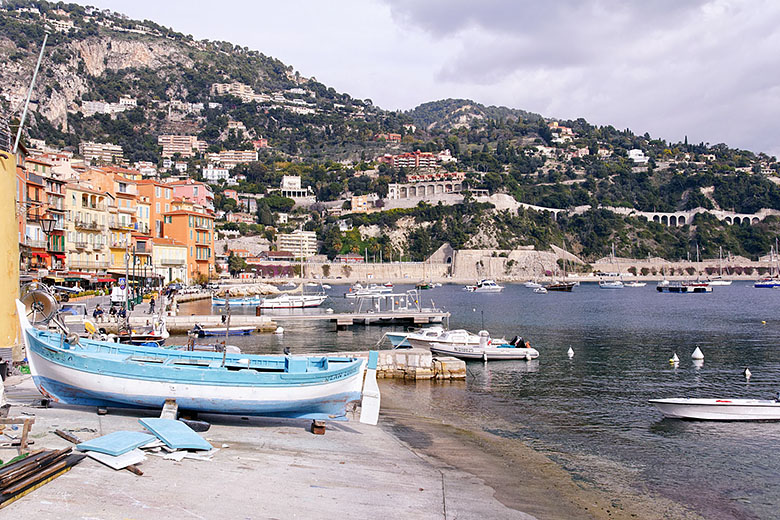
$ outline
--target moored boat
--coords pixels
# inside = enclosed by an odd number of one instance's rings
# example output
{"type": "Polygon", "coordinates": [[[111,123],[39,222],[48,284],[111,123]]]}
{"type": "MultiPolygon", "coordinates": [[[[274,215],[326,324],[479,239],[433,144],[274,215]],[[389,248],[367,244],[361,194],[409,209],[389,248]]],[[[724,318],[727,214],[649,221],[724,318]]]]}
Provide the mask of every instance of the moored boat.
{"type": "Polygon", "coordinates": [[[24,304],[16,302],[33,381],[44,396],[66,404],[89,406],[143,408],[161,408],[168,398],[174,397],[181,408],[201,412],[320,419],[346,419],[347,404],[360,399],[366,361],[352,357],[324,356],[267,356],[210,352],[181,351],[150,347],[130,347],[107,342],[67,337],[60,333],[35,329],[27,319],[24,304]]]}
{"type": "Polygon", "coordinates": [[[664,285],[663,286],[660,282],[655,289],[659,292],[678,293],[685,294],[696,294],[712,292],[712,287],[708,284],[704,282],[670,282],[664,285]]]}
{"type": "Polygon", "coordinates": [[[508,342],[504,339],[492,340],[486,331],[481,331],[477,336],[464,330],[454,330],[452,331],[445,331],[438,334],[416,334],[410,335],[406,338],[413,347],[428,348],[435,354],[451,356],[462,359],[503,360],[534,359],[539,356],[539,352],[518,336],[508,342]]]}
{"type": "Polygon", "coordinates": [[[543,286],[539,283],[532,280],[527,280],[523,285],[527,288],[531,288],[533,289],[542,287],[543,286]]]}
{"type": "Polygon", "coordinates": [[[672,398],[668,399],[653,399],[648,401],[654,405],[666,416],[672,418],[725,421],[770,420],[780,420],[780,402],[776,400],[741,399],[715,399],[693,398],[672,398]]]}
{"type": "Polygon", "coordinates": [[[560,282],[552,282],[544,286],[547,291],[562,292],[571,292],[577,284],[576,282],[568,282],[562,281],[560,282]]]}
{"type": "Polygon", "coordinates": [[[197,323],[192,330],[192,333],[199,337],[234,335],[249,335],[257,328],[253,326],[233,326],[228,329],[227,327],[204,327],[197,323]]]}
{"type": "Polygon", "coordinates": [[[754,288],[780,288],[780,278],[772,277],[764,277],[754,282],[754,288]]]}
{"type": "Polygon", "coordinates": [[[630,281],[632,282],[624,282],[624,287],[631,288],[635,288],[644,287],[647,285],[646,282],[630,281]]]}
{"type": "Polygon", "coordinates": [[[599,288],[604,289],[621,289],[625,287],[624,283],[620,280],[603,280],[598,282],[599,288]]]}
{"type": "Polygon", "coordinates": [[[497,284],[494,280],[488,279],[483,279],[478,282],[474,285],[468,285],[463,289],[469,292],[483,292],[494,293],[503,291],[504,287],[497,284]]]}
{"type": "Polygon", "coordinates": [[[278,309],[305,308],[318,307],[329,297],[324,294],[311,295],[301,294],[283,294],[272,298],[264,298],[257,306],[263,309],[278,309]]]}
{"type": "Polygon", "coordinates": [[[253,296],[228,298],[212,296],[211,301],[212,306],[225,306],[229,304],[231,306],[256,306],[260,304],[263,298],[257,294],[253,296]]]}

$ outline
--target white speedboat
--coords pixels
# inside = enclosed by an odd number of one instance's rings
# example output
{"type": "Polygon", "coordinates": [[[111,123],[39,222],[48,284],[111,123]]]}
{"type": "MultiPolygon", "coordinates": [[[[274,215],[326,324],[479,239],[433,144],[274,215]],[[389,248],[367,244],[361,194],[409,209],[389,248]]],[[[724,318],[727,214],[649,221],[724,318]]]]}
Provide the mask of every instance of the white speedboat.
{"type": "Polygon", "coordinates": [[[533,289],[533,292],[537,294],[547,294],[547,292],[548,292],[546,288],[541,286],[533,289]]]}
{"type": "Polygon", "coordinates": [[[484,279],[479,281],[476,285],[467,285],[464,289],[470,292],[500,292],[505,288],[497,284],[494,280],[488,279],[484,279]]]}
{"type": "Polygon", "coordinates": [[[426,345],[435,354],[450,356],[462,359],[501,360],[534,359],[539,356],[539,352],[519,337],[515,337],[512,341],[508,342],[504,339],[498,340],[492,340],[487,331],[480,331],[479,335],[475,335],[463,330],[444,331],[436,336],[432,335],[426,338],[417,334],[407,336],[407,340],[413,347],[422,348],[426,345]]]}
{"type": "Polygon", "coordinates": [[[356,283],[348,289],[344,296],[350,299],[364,296],[368,296],[391,293],[393,289],[392,287],[388,287],[376,284],[371,284],[364,288],[360,283],[356,283]]]}
{"type": "Polygon", "coordinates": [[[708,285],[713,286],[729,286],[732,284],[732,280],[726,280],[719,276],[708,278],[704,280],[708,285]]]}
{"type": "Polygon", "coordinates": [[[654,405],[666,416],[672,418],[727,421],[762,420],[780,420],[780,402],[776,400],[742,399],[675,398],[655,399],[648,401],[654,405]]]}
{"type": "Polygon", "coordinates": [[[620,289],[624,288],[624,283],[619,280],[602,281],[599,282],[599,288],[604,289],[620,289]]]}
{"type": "Polygon", "coordinates": [[[264,298],[257,306],[262,309],[274,309],[303,308],[318,307],[327,299],[327,295],[321,294],[317,295],[295,294],[284,294],[271,298],[264,298]]]}
{"type": "Polygon", "coordinates": [[[647,285],[646,282],[631,281],[633,282],[626,282],[624,283],[624,287],[633,288],[644,287],[647,285]]]}
{"type": "Polygon", "coordinates": [[[531,288],[533,289],[543,287],[540,283],[530,280],[522,284],[527,288],[531,288]]]}
{"type": "Polygon", "coordinates": [[[404,332],[396,331],[386,332],[385,335],[390,341],[394,348],[410,348],[411,346],[407,339],[410,334],[420,334],[429,337],[437,336],[445,330],[440,326],[433,326],[427,328],[411,331],[404,332]]]}

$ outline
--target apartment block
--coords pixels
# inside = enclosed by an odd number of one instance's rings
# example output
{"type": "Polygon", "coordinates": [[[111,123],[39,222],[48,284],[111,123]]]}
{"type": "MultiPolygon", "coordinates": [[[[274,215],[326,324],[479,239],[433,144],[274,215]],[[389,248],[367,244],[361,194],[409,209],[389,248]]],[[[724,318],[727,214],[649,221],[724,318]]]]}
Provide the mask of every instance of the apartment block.
{"type": "Polygon", "coordinates": [[[160,135],[158,138],[158,143],[162,148],[162,157],[169,158],[177,153],[184,158],[192,157],[195,151],[203,153],[207,147],[207,143],[203,141],[198,140],[196,136],[182,135],[160,135]]]}

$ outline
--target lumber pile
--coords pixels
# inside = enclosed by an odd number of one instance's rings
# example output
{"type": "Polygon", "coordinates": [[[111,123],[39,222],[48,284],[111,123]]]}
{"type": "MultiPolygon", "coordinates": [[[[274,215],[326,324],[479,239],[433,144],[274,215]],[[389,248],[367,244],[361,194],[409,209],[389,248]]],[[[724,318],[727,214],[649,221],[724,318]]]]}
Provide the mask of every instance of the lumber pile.
{"type": "Polygon", "coordinates": [[[60,450],[38,450],[19,460],[0,466],[0,509],[68,471],[85,457],[85,455],[72,453],[71,447],[60,450]]]}

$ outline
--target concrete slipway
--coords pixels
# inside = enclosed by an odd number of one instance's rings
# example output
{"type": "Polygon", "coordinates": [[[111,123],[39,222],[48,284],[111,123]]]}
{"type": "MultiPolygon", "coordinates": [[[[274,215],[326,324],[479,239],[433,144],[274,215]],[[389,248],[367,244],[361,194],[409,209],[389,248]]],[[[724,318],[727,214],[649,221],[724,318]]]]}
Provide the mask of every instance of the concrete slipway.
{"type": "MultiPolygon", "coordinates": [[[[138,466],[145,474],[139,477],[127,471],[116,471],[87,458],[72,470],[0,511],[2,518],[68,519],[135,519],[168,518],[184,519],[251,518],[389,518],[426,519],[455,518],[528,519],[533,517],[504,506],[494,498],[494,490],[475,477],[419,453],[381,427],[360,424],[356,416],[346,423],[329,423],[326,436],[313,435],[308,429],[310,421],[283,420],[203,415],[213,426],[202,435],[219,449],[210,462],[184,459],[182,463],[151,456],[138,466]]],[[[152,412],[110,410],[108,415],[99,416],[94,409],[55,405],[50,408],[31,407],[40,396],[28,377],[6,382],[6,393],[12,405],[9,415],[35,414],[31,438],[36,442],[32,448],[63,448],[70,444],[52,433],[55,429],[72,430],[84,440],[120,430],[141,430],[137,418],[153,416],[152,412]]],[[[15,455],[15,450],[0,450],[0,458],[7,460],[15,455]]]]}

